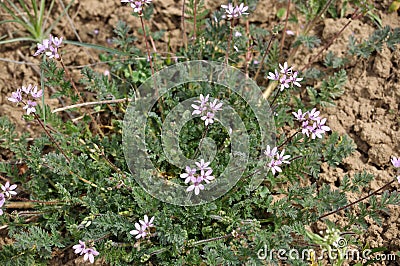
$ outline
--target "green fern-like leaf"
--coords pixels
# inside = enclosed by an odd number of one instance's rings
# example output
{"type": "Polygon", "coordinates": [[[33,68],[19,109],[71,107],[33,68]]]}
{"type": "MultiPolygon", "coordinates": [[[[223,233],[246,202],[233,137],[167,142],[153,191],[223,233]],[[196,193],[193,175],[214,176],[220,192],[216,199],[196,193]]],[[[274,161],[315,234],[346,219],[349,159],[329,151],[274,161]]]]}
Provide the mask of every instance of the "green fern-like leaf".
{"type": "MultiPolygon", "coordinates": [[[[210,12],[205,8],[204,4],[204,0],[189,0],[186,7],[185,12],[185,13],[187,17],[186,21],[194,25],[196,19],[196,22],[196,36],[201,36],[203,31],[204,31],[204,27],[206,23],[206,18],[210,12]],[[194,16],[196,13],[196,18],[195,20],[194,16]]],[[[193,33],[192,31],[192,37],[194,34],[193,33]]]]}
{"type": "Polygon", "coordinates": [[[342,95],[344,91],[343,88],[344,85],[347,80],[347,76],[346,71],[342,69],[337,72],[332,76],[329,77],[323,81],[319,90],[311,87],[307,87],[307,91],[310,98],[311,105],[332,106],[334,105],[333,100],[342,95]]]}
{"type": "Polygon", "coordinates": [[[20,252],[32,250],[36,250],[37,252],[36,254],[41,258],[47,259],[51,258],[52,247],[63,247],[64,245],[59,241],[60,235],[55,232],[50,234],[41,228],[36,226],[32,226],[25,232],[18,233],[14,237],[16,241],[14,245],[20,252]]]}
{"type": "Polygon", "coordinates": [[[333,165],[338,166],[341,161],[352,153],[355,149],[355,145],[352,139],[345,135],[346,136],[339,136],[338,132],[333,132],[329,137],[326,143],[326,147],[323,154],[325,159],[330,165],[333,165]]]}

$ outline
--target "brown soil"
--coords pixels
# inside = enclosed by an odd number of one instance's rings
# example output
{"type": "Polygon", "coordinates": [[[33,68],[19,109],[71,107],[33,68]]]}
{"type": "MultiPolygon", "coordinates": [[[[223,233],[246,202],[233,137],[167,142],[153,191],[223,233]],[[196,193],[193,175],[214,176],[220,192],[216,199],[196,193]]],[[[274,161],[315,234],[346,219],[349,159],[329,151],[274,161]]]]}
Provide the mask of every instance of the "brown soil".
{"type": "MultiPolygon", "coordinates": [[[[400,136],[399,132],[400,122],[399,116],[400,108],[400,49],[393,51],[386,48],[367,59],[354,60],[346,69],[348,76],[345,92],[336,102],[337,106],[324,109],[330,128],[342,134],[347,134],[355,141],[357,148],[353,155],[345,159],[336,169],[323,164],[320,179],[335,187],[345,174],[352,174],[365,170],[375,175],[375,179],[369,187],[364,188],[363,193],[369,193],[379,188],[394,178],[394,171],[390,163],[390,156],[400,156],[400,136]]],[[[68,13],[73,23],[64,18],[53,34],[62,35],[71,40],[76,40],[74,28],[83,42],[109,45],[107,40],[113,37],[112,31],[118,20],[126,21],[136,32],[140,27],[139,20],[131,15],[131,9],[118,1],[98,0],[76,1],[68,13]],[[96,35],[95,30],[100,31],[96,35]]],[[[24,84],[39,82],[38,67],[39,59],[32,57],[35,48],[20,43],[16,45],[4,45],[0,47],[0,57],[18,62],[8,62],[0,61],[0,115],[7,116],[17,124],[19,132],[28,131],[34,135],[38,128],[22,120],[20,108],[16,108],[6,100],[12,91],[24,84]]],[[[382,226],[378,226],[371,219],[369,229],[362,237],[361,242],[369,243],[371,247],[387,247],[392,254],[400,251],[400,210],[398,206],[388,206],[391,215],[382,214],[384,218],[382,226]]],[[[181,1],[166,0],[162,1],[154,0],[155,13],[151,26],[153,30],[167,30],[162,43],[166,44],[171,39],[173,48],[180,42],[180,33],[181,1]]],[[[349,34],[354,33],[357,38],[367,38],[375,28],[371,20],[365,19],[355,20],[333,44],[329,50],[339,55],[346,51],[349,34]]],[[[260,1],[256,12],[249,17],[249,21],[269,29],[278,22],[275,15],[282,3],[272,3],[268,1],[260,1]]],[[[96,51],[69,46],[65,56],[66,66],[80,66],[98,62],[96,51]]],[[[328,41],[349,19],[326,19],[319,23],[316,31],[322,38],[323,42],[328,41]]],[[[384,25],[400,27],[399,13],[386,14],[391,1],[385,0],[376,4],[376,14],[381,17],[384,25]]],[[[311,55],[299,53],[294,62],[297,68],[301,68],[311,55]]],[[[207,8],[213,10],[226,1],[206,1],[207,8]]],[[[67,265],[79,265],[82,261],[70,254],[65,254],[71,261],[67,265]]],[[[49,104],[54,108],[63,106],[60,101],[46,97],[49,104]]],[[[333,215],[330,219],[340,224],[345,222],[340,215],[333,215]]],[[[0,36],[9,32],[11,28],[0,28],[0,36]]],[[[96,70],[105,71],[104,65],[95,65],[96,70]]],[[[399,183],[395,182],[389,189],[398,190],[399,183]]],[[[157,43],[159,51],[165,51],[162,44],[157,43]]],[[[356,195],[350,195],[349,200],[356,200],[356,195]]],[[[77,68],[72,70],[75,74],[79,73],[77,68]]],[[[318,229],[324,229],[322,225],[317,225],[318,229]]],[[[8,158],[7,154],[2,154],[3,158],[8,158]]],[[[52,92],[46,92],[47,96],[52,92]]]]}

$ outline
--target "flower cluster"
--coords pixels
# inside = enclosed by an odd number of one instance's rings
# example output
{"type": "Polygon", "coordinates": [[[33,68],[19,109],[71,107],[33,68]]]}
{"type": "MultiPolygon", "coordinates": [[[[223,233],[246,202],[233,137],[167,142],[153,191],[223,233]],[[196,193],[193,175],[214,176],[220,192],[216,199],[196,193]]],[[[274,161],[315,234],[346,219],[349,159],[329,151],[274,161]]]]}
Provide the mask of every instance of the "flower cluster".
{"type": "Polygon", "coordinates": [[[154,216],[149,220],[148,216],[146,215],[144,215],[144,220],[139,220],[139,223],[135,223],[135,227],[136,229],[130,231],[130,234],[135,235],[136,235],[135,239],[143,238],[147,237],[145,236],[150,232],[147,229],[154,226],[153,221],[154,223],[154,216]]]}
{"type": "MultiPolygon", "coordinates": [[[[400,156],[399,158],[395,157],[394,156],[391,160],[392,163],[395,168],[398,168],[397,171],[398,174],[400,174],[400,156]]],[[[397,179],[400,184],[400,175],[396,177],[398,178],[397,179]]]]}
{"type": "Polygon", "coordinates": [[[214,123],[214,119],[216,111],[222,110],[221,106],[224,104],[216,99],[212,102],[209,102],[209,94],[208,94],[204,97],[201,93],[200,96],[200,100],[196,100],[195,102],[200,104],[199,105],[191,104],[194,109],[194,110],[191,115],[198,115],[196,114],[202,115],[201,118],[205,123],[206,126],[210,124],[214,123]]]}
{"type": "Polygon", "coordinates": [[[229,20],[234,19],[238,19],[243,15],[247,15],[249,14],[245,12],[248,10],[248,6],[246,6],[242,3],[238,6],[233,6],[232,3],[227,4],[229,5],[221,5],[222,8],[225,9],[225,14],[223,17],[223,18],[227,18],[229,20]]]}
{"type": "Polygon", "coordinates": [[[272,148],[268,145],[267,144],[267,148],[264,152],[265,155],[270,158],[270,162],[267,165],[274,175],[278,172],[282,172],[281,166],[283,163],[288,164],[291,162],[287,160],[292,156],[288,155],[284,155],[285,151],[283,149],[281,153],[278,152],[278,148],[276,147],[272,148]]]}
{"type": "Polygon", "coordinates": [[[151,0],[141,0],[137,1],[133,0],[121,0],[121,3],[130,3],[131,7],[132,7],[134,12],[140,14],[142,14],[143,8],[146,4],[149,4],[153,1],[151,0]]]}
{"type": "Polygon", "coordinates": [[[184,182],[187,184],[191,182],[191,185],[185,191],[189,192],[194,190],[196,196],[200,193],[200,190],[204,190],[204,185],[202,184],[203,180],[206,184],[209,184],[215,177],[211,175],[213,171],[211,167],[209,167],[210,163],[211,162],[206,162],[202,159],[201,158],[200,162],[195,162],[195,163],[198,168],[198,169],[194,168],[190,168],[190,166],[186,166],[186,170],[185,168],[186,173],[181,174],[180,177],[186,180],[184,182]],[[196,174],[197,171],[201,172],[199,173],[201,174],[196,174]]]}
{"type": "Polygon", "coordinates": [[[321,119],[319,116],[320,112],[315,109],[317,108],[315,108],[310,111],[304,112],[303,114],[301,109],[299,109],[296,114],[296,112],[292,112],[292,113],[296,118],[298,121],[302,123],[302,133],[308,137],[309,137],[311,133],[311,139],[319,138],[322,138],[322,134],[331,130],[330,129],[329,127],[325,125],[326,119],[326,118],[321,119]]]}
{"type": "Polygon", "coordinates": [[[84,255],[84,261],[86,261],[89,259],[90,263],[94,263],[94,256],[100,255],[99,254],[99,253],[94,247],[88,248],[86,248],[86,243],[80,240],[79,239],[79,244],[74,245],[73,247],[75,254],[84,255]]]}
{"type": "Polygon", "coordinates": [[[18,185],[9,185],[11,184],[7,181],[5,185],[1,185],[1,189],[2,191],[0,194],[0,215],[4,214],[3,213],[3,210],[1,209],[3,206],[6,200],[6,199],[10,199],[12,196],[17,194],[17,192],[13,190],[15,190],[17,186],[18,185]]]}
{"type": "Polygon", "coordinates": [[[32,86],[30,83],[27,87],[23,86],[16,91],[12,92],[12,96],[7,99],[10,101],[16,103],[21,103],[26,105],[22,108],[26,110],[27,114],[28,115],[36,112],[36,108],[37,102],[34,101],[42,96],[43,92],[42,90],[38,90],[37,86],[32,86]],[[27,97],[31,97],[33,100],[29,99],[25,102],[23,99],[23,94],[27,96],[27,97]]]}
{"type": "Polygon", "coordinates": [[[274,80],[275,81],[279,81],[280,85],[280,90],[283,91],[286,87],[286,89],[294,85],[298,87],[301,87],[299,81],[302,81],[304,79],[297,77],[298,73],[297,71],[293,72],[293,67],[289,67],[287,62],[285,62],[283,66],[279,64],[280,71],[279,72],[276,68],[274,73],[270,72],[269,73],[268,79],[274,80]]]}
{"type": "Polygon", "coordinates": [[[42,40],[44,41],[42,43],[38,43],[37,46],[38,48],[34,55],[35,56],[37,56],[43,53],[50,58],[54,58],[56,59],[60,58],[60,55],[58,53],[58,47],[59,49],[61,45],[63,40],[63,37],[59,38],[58,37],[54,37],[51,35],[50,34],[49,39],[42,40]]]}

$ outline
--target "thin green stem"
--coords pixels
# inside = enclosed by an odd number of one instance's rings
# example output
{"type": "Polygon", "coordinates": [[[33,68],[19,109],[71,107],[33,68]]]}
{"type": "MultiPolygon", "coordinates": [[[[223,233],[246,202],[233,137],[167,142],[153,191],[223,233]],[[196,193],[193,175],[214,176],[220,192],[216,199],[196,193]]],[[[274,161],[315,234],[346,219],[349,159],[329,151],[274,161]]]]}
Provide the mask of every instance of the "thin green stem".
{"type": "Polygon", "coordinates": [[[319,217],[318,219],[321,220],[321,219],[338,212],[342,210],[346,209],[376,194],[390,185],[396,181],[398,180],[392,180],[380,188],[372,192],[366,196],[363,197],[353,202],[335,210],[325,214],[319,217]]]}
{"type": "Polygon", "coordinates": [[[43,23],[45,8],[45,0],[41,0],[39,12],[39,22],[38,24],[42,26],[44,26],[43,23]]]}
{"type": "MultiPolygon", "coordinates": [[[[50,139],[56,146],[58,150],[62,153],[69,165],[71,162],[69,158],[65,153],[64,151],[59,145],[47,129],[46,127],[41,120],[39,116],[35,113],[33,113],[35,118],[39,123],[41,127],[42,127],[46,134],[50,139]]],[[[84,178],[77,175],[78,179],[96,188],[98,188],[104,191],[106,191],[105,189],[100,187],[100,188],[94,183],[84,178]]],[[[70,171],[69,171],[71,175],[76,175],[74,172],[70,171]]]]}
{"type": "Polygon", "coordinates": [[[232,18],[230,26],[230,33],[228,37],[227,44],[227,48],[225,56],[225,61],[226,65],[228,65],[229,57],[230,47],[233,33],[234,23],[232,18]]]}
{"type": "Polygon", "coordinates": [[[139,15],[141,23],[142,29],[144,36],[144,40],[146,48],[147,54],[151,69],[152,73],[152,76],[154,76],[154,70],[152,62],[151,53],[150,55],[150,50],[147,39],[147,36],[144,24],[142,13],[139,14],[139,15]]]}
{"type": "Polygon", "coordinates": [[[275,95],[271,103],[270,102],[270,106],[274,106],[273,105],[277,99],[280,92],[280,90],[278,90],[275,95]]]}
{"type": "Polygon", "coordinates": [[[197,148],[195,153],[193,157],[195,159],[197,156],[199,151],[200,151],[203,141],[205,137],[208,132],[209,126],[207,125],[205,130],[203,132],[202,137],[200,141],[199,146],[197,148]]]}
{"type": "Polygon", "coordinates": [[[30,11],[27,6],[25,2],[23,1],[25,0],[19,0],[19,2],[25,13],[27,14],[29,22],[33,24],[34,24],[35,20],[34,22],[34,18],[31,14],[30,11]]]}
{"type": "Polygon", "coordinates": [[[278,150],[279,149],[284,145],[290,141],[291,141],[292,138],[296,136],[299,132],[300,131],[296,131],[296,132],[286,139],[283,143],[278,146],[278,150]]]}
{"type": "MultiPolygon", "coordinates": [[[[40,81],[41,89],[43,93],[42,94],[41,101],[42,99],[42,106],[45,107],[45,87],[44,74],[44,70],[41,66],[40,71],[40,81]]],[[[43,121],[45,125],[46,123],[46,112],[43,112],[43,121]]],[[[45,63],[46,57],[43,56],[43,60],[42,58],[43,63],[45,63]]]]}
{"type": "Polygon", "coordinates": [[[197,35],[197,8],[197,2],[198,1],[194,0],[194,7],[193,14],[194,16],[193,21],[194,19],[193,24],[194,24],[193,31],[193,41],[195,41],[197,37],[196,35],[197,35]]]}
{"type": "Polygon", "coordinates": [[[41,120],[39,116],[35,113],[33,113],[35,118],[43,129],[46,134],[50,139],[56,146],[57,148],[63,155],[69,164],[71,162],[69,158],[65,153],[63,149],[61,148],[57,142],[50,133],[47,129],[46,127],[41,120]]]}
{"type": "MultiPolygon", "coordinates": [[[[73,88],[79,99],[83,104],[84,101],[82,97],[81,97],[80,93],[77,88],[73,79],[68,70],[63,62],[61,55],[60,56],[60,61],[61,65],[64,70],[67,77],[71,83],[73,88]]],[[[94,118],[89,112],[88,114],[96,128],[99,134],[103,137],[104,137],[104,133],[102,131],[100,127],[94,118]]]]}
{"type": "Polygon", "coordinates": [[[260,72],[261,71],[266,57],[269,53],[272,43],[275,39],[276,38],[276,34],[272,34],[271,38],[270,39],[267,47],[265,53],[264,53],[260,63],[259,68],[258,68],[254,78],[254,80],[257,80],[257,78],[260,72]]]}
{"type": "Polygon", "coordinates": [[[24,202],[35,203],[47,205],[55,205],[60,203],[64,203],[64,201],[48,201],[34,200],[25,198],[17,197],[13,197],[13,198],[24,202]]]}
{"type": "Polygon", "coordinates": [[[246,35],[248,36],[248,40],[246,43],[247,49],[245,57],[245,76],[248,77],[248,69],[251,58],[253,48],[252,39],[251,34],[250,36],[250,31],[249,26],[250,28],[250,24],[249,20],[246,20],[246,35]]]}
{"type": "Polygon", "coordinates": [[[308,23],[307,24],[305,27],[304,34],[306,35],[312,28],[315,24],[318,18],[319,18],[324,14],[331,4],[333,0],[328,0],[325,4],[323,8],[321,10],[313,19],[313,20],[308,23]]]}
{"type": "MultiPolygon", "coordinates": [[[[305,27],[304,32],[303,30],[303,35],[307,35],[308,33],[312,28],[316,22],[318,18],[322,16],[322,15],[330,5],[332,1],[333,0],[328,0],[325,5],[318,14],[314,17],[312,21],[309,21],[305,27]]],[[[294,57],[297,53],[297,52],[300,47],[301,46],[298,46],[293,49],[292,48],[287,61],[290,65],[291,64],[294,57]]]]}
{"type": "Polygon", "coordinates": [[[288,0],[287,5],[286,15],[284,29],[282,35],[282,37],[280,45],[280,53],[278,54],[282,55],[282,51],[283,47],[286,34],[287,27],[289,14],[291,1],[289,0],[288,0]]]}
{"type": "Polygon", "coordinates": [[[322,52],[330,47],[334,40],[336,40],[350,24],[353,20],[354,19],[358,19],[362,14],[363,13],[358,13],[358,8],[356,8],[356,9],[347,23],[343,26],[341,30],[333,36],[329,42],[325,44],[323,48],[313,57],[309,60],[309,62],[300,70],[303,71],[309,67],[322,53],[322,52]]]}
{"type": "Polygon", "coordinates": [[[227,235],[212,238],[201,240],[194,242],[191,244],[190,243],[190,247],[192,247],[207,243],[220,240],[225,239],[231,237],[233,237],[232,234],[225,234],[227,235]]]}
{"type": "Polygon", "coordinates": [[[186,32],[185,13],[186,2],[187,1],[183,0],[182,7],[181,21],[182,27],[182,36],[185,49],[186,53],[188,49],[187,33],[186,32]]]}

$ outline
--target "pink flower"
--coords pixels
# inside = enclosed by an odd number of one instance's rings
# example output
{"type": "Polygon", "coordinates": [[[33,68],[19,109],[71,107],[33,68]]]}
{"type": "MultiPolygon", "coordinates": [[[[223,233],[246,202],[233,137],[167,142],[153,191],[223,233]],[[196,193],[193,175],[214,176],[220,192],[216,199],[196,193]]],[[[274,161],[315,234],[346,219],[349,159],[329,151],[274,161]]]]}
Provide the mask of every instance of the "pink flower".
{"type": "Polygon", "coordinates": [[[139,220],[139,223],[135,223],[135,227],[136,229],[130,231],[130,234],[135,236],[136,239],[143,238],[145,238],[149,232],[147,229],[150,227],[154,227],[154,225],[153,223],[155,218],[154,216],[149,219],[150,218],[146,215],[144,215],[144,220],[139,220]]]}
{"type": "Polygon", "coordinates": [[[185,190],[189,192],[194,190],[195,191],[195,195],[198,195],[200,192],[200,190],[204,190],[204,185],[201,184],[202,180],[203,181],[201,177],[198,177],[196,181],[197,182],[195,182],[191,185],[185,190]]]}
{"type": "Polygon", "coordinates": [[[274,73],[270,72],[269,73],[268,79],[270,79],[276,81],[280,79],[280,77],[279,73],[275,68],[275,72],[274,73]]]}
{"type": "Polygon", "coordinates": [[[28,100],[26,106],[23,107],[23,109],[25,109],[27,113],[27,115],[31,115],[29,114],[34,113],[36,112],[35,106],[37,105],[37,103],[30,100],[28,100]]]}
{"type": "Polygon", "coordinates": [[[136,228],[135,230],[131,230],[129,234],[136,235],[135,239],[144,238],[147,234],[145,230],[147,228],[145,228],[138,223],[135,223],[135,228],[136,228]]]}
{"type": "Polygon", "coordinates": [[[296,112],[292,112],[292,113],[296,118],[299,122],[301,122],[305,121],[306,118],[305,117],[307,113],[308,112],[302,113],[302,110],[300,109],[299,108],[296,114],[296,112]]]}
{"type": "Polygon", "coordinates": [[[153,223],[154,219],[154,215],[149,221],[149,219],[147,215],[144,215],[144,220],[139,220],[140,224],[142,224],[142,227],[144,230],[148,228],[149,227],[154,227],[153,223]]]}
{"type": "Polygon", "coordinates": [[[29,95],[32,89],[32,85],[30,83],[27,87],[23,86],[21,88],[22,92],[23,92],[28,95],[29,95]]]}
{"type": "Polygon", "coordinates": [[[203,180],[206,184],[209,184],[212,180],[216,179],[215,178],[212,174],[213,171],[210,166],[210,162],[205,162],[204,159],[201,159],[200,162],[195,162],[197,169],[193,167],[193,169],[188,166],[187,165],[186,170],[187,174],[181,174],[181,177],[184,178],[189,175],[188,173],[192,174],[191,175],[189,180],[189,176],[185,181],[185,183],[187,183],[191,182],[191,186],[187,187],[186,191],[189,192],[194,190],[195,195],[199,195],[200,191],[205,189],[204,185],[202,184],[203,180]],[[196,170],[198,169],[201,173],[196,175],[196,170]]]}
{"type": "Polygon", "coordinates": [[[218,104],[218,100],[216,99],[211,103],[209,105],[209,109],[210,107],[211,111],[215,113],[216,112],[222,110],[222,108],[221,108],[223,104],[224,103],[220,102],[218,104]]]}
{"type": "Polygon", "coordinates": [[[12,191],[16,189],[17,185],[14,185],[16,184],[10,186],[10,183],[7,181],[5,185],[1,185],[1,189],[3,190],[6,197],[12,197],[10,196],[15,195],[18,193],[14,191],[12,191]]]}
{"type": "Polygon", "coordinates": [[[229,20],[233,18],[234,18],[235,14],[235,7],[231,4],[233,3],[228,3],[228,5],[221,5],[222,8],[225,9],[226,16],[228,19],[229,20]]]}
{"type": "Polygon", "coordinates": [[[290,86],[290,78],[287,78],[285,74],[284,75],[283,74],[279,80],[280,84],[281,82],[280,87],[280,91],[282,91],[286,88],[289,88],[290,86]]]}
{"type": "Polygon", "coordinates": [[[304,78],[297,78],[298,72],[296,71],[292,74],[293,75],[289,77],[289,81],[293,84],[292,85],[298,86],[296,87],[301,87],[301,86],[299,82],[300,81],[304,80],[302,79],[304,78]]]}
{"type": "Polygon", "coordinates": [[[183,182],[187,183],[191,182],[195,182],[196,179],[194,175],[196,172],[196,168],[191,168],[188,166],[186,166],[186,173],[180,174],[181,179],[182,178],[185,178],[185,181],[183,182]]]}
{"type": "Polygon", "coordinates": [[[207,184],[211,183],[209,182],[215,179],[215,177],[211,175],[211,174],[213,170],[212,171],[211,169],[207,171],[201,170],[201,174],[200,176],[202,180],[203,182],[204,180],[207,184]]]}
{"type": "Polygon", "coordinates": [[[10,101],[16,103],[18,103],[22,101],[22,98],[21,89],[17,89],[17,91],[16,92],[12,92],[12,96],[7,99],[10,101]]]}
{"type": "Polygon", "coordinates": [[[51,34],[50,36],[51,41],[58,49],[61,45],[63,40],[63,37],[59,38],[57,37],[53,37],[51,34]]]}
{"type": "Polygon", "coordinates": [[[213,102],[209,102],[209,95],[208,93],[205,97],[203,94],[200,94],[200,98],[199,100],[195,100],[194,102],[199,104],[193,104],[191,105],[194,110],[191,115],[202,115],[201,120],[205,121],[206,126],[210,124],[214,123],[214,117],[216,112],[220,111],[223,104],[222,102],[218,102],[217,98],[216,100],[215,98],[213,102]]]}
{"type": "Polygon", "coordinates": [[[319,129],[318,128],[317,123],[313,123],[313,125],[311,129],[309,130],[311,134],[311,138],[314,139],[317,137],[318,138],[322,138],[322,133],[324,133],[324,131],[322,131],[319,129]]]}
{"type": "Polygon", "coordinates": [[[281,162],[277,161],[276,162],[273,158],[270,163],[269,162],[268,166],[272,172],[274,176],[276,172],[282,172],[282,170],[279,165],[281,165],[281,162]]]}
{"type": "Polygon", "coordinates": [[[84,261],[90,260],[90,263],[94,263],[94,256],[100,255],[99,254],[99,253],[94,247],[88,248],[86,248],[86,243],[80,240],[79,239],[79,244],[74,245],[73,247],[75,254],[84,255],[84,261]]]}
{"type": "Polygon", "coordinates": [[[79,244],[74,245],[72,248],[73,248],[75,253],[81,255],[85,253],[86,247],[85,242],[81,241],[82,240],[79,240],[79,244]]]}
{"type": "Polygon", "coordinates": [[[308,114],[310,120],[316,121],[320,119],[319,117],[320,111],[317,111],[316,108],[313,108],[308,114]]]}
{"type": "Polygon", "coordinates": [[[283,151],[280,153],[278,152],[278,148],[276,147],[275,146],[272,150],[271,148],[268,144],[267,146],[267,148],[264,152],[264,154],[270,158],[271,158],[271,160],[267,165],[270,169],[273,175],[274,175],[278,172],[282,172],[281,166],[283,163],[288,164],[290,164],[290,161],[287,160],[292,156],[288,155],[285,155],[285,150],[281,150],[283,151]],[[275,157],[276,159],[273,158],[275,157]]]}
{"type": "Polygon", "coordinates": [[[49,58],[56,58],[56,59],[60,58],[60,55],[58,53],[58,49],[61,45],[63,40],[63,37],[59,38],[57,37],[53,37],[51,34],[48,39],[43,40],[42,44],[38,43],[37,46],[38,48],[34,55],[35,56],[45,53],[49,58]]]}
{"type": "Polygon", "coordinates": [[[35,85],[31,91],[31,96],[34,98],[38,98],[42,97],[43,93],[43,90],[41,90],[37,91],[38,87],[37,89],[37,85],[36,87],[35,85]]]}
{"type": "Polygon", "coordinates": [[[286,30],[286,34],[288,35],[292,35],[292,36],[296,34],[291,30],[286,30]]]}
{"type": "Polygon", "coordinates": [[[298,72],[297,71],[293,72],[293,67],[289,67],[287,62],[283,62],[285,63],[283,65],[279,64],[280,71],[278,72],[276,68],[274,73],[270,71],[267,78],[275,81],[279,81],[280,85],[280,90],[282,91],[285,89],[289,88],[290,86],[294,86],[301,87],[301,84],[298,82],[303,80],[303,78],[299,78],[298,76],[298,72]]]}
{"type": "Polygon", "coordinates": [[[42,54],[45,50],[49,49],[49,48],[51,44],[51,40],[47,39],[43,40],[42,44],[38,43],[37,44],[38,49],[37,50],[34,55],[35,56],[42,54]]]}
{"type": "Polygon", "coordinates": [[[4,205],[5,201],[5,195],[2,193],[0,193],[0,208],[4,205]]]}
{"type": "Polygon", "coordinates": [[[91,248],[89,248],[85,250],[84,261],[88,260],[89,258],[90,263],[94,263],[94,256],[100,255],[99,254],[99,252],[95,250],[95,248],[93,247],[91,248]]]}
{"type": "Polygon", "coordinates": [[[143,10],[143,6],[152,2],[152,0],[142,0],[138,1],[132,0],[121,0],[121,3],[130,3],[131,7],[132,7],[134,12],[139,14],[141,15],[143,10]]]}
{"type": "Polygon", "coordinates": [[[272,150],[269,145],[267,145],[267,149],[264,152],[265,155],[272,158],[273,157],[277,154],[277,147],[274,147],[272,150]]]}
{"type": "Polygon", "coordinates": [[[395,168],[399,168],[400,166],[400,156],[399,158],[393,157],[391,160],[392,163],[395,168]]]}
{"type": "Polygon", "coordinates": [[[200,94],[200,100],[195,100],[194,102],[200,103],[200,106],[204,106],[208,103],[209,99],[209,94],[207,94],[204,98],[204,95],[202,94],[200,94]]]}
{"type": "Polygon", "coordinates": [[[51,59],[52,58],[56,58],[56,59],[60,58],[60,55],[58,53],[58,48],[56,47],[50,46],[49,49],[50,50],[44,53],[51,59]]]}
{"type": "Polygon", "coordinates": [[[288,155],[284,155],[285,150],[283,149],[280,155],[278,152],[277,157],[277,161],[280,161],[278,162],[283,163],[290,164],[290,161],[286,161],[292,156],[288,155]]]}
{"type": "Polygon", "coordinates": [[[234,19],[238,19],[242,16],[244,15],[248,15],[249,14],[245,12],[248,10],[248,6],[246,6],[242,3],[238,6],[233,6],[232,3],[228,3],[228,5],[221,5],[222,8],[225,9],[225,14],[223,17],[223,18],[227,18],[229,20],[234,19]]]}
{"type": "Polygon", "coordinates": [[[287,62],[284,62],[283,67],[280,63],[279,66],[280,70],[281,68],[280,73],[287,75],[291,75],[292,73],[292,67],[289,67],[287,62]]]}
{"type": "Polygon", "coordinates": [[[203,112],[207,110],[207,106],[199,106],[192,104],[192,106],[195,110],[192,113],[192,115],[202,114],[203,112]]]}
{"type": "Polygon", "coordinates": [[[196,166],[198,167],[200,171],[204,170],[208,170],[212,168],[210,166],[209,168],[210,162],[205,162],[204,159],[201,159],[200,162],[195,162],[196,166]]]}
{"type": "Polygon", "coordinates": [[[192,115],[197,114],[201,114],[207,110],[207,106],[209,98],[209,97],[208,93],[205,98],[201,93],[200,95],[200,100],[195,100],[194,102],[201,104],[199,105],[192,104],[191,106],[195,109],[192,113],[192,115]]]}
{"type": "Polygon", "coordinates": [[[326,126],[325,123],[327,119],[326,118],[322,118],[324,119],[317,120],[317,128],[322,132],[320,133],[324,133],[327,132],[331,130],[330,127],[326,126]]]}
{"type": "Polygon", "coordinates": [[[137,13],[141,13],[142,11],[142,7],[143,3],[140,1],[135,1],[131,3],[131,7],[132,7],[134,12],[137,13]]]}
{"type": "Polygon", "coordinates": [[[305,121],[303,121],[302,124],[302,134],[306,135],[308,138],[310,130],[311,129],[314,127],[310,126],[309,125],[309,121],[307,120],[305,121]]]}
{"type": "Polygon", "coordinates": [[[238,7],[237,5],[235,9],[235,13],[236,17],[234,18],[239,18],[243,15],[247,15],[249,14],[245,12],[248,10],[248,6],[244,6],[244,5],[242,2],[238,7]]]}
{"type": "Polygon", "coordinates": [[[205,121],[205,122],[206,127],[209,123],[210,124],[214,123],[214,119],[213,121],[215,114],[212,112],[207,112],[207,114],[206,115],[201,117],[201,120],[205,121]]]}

